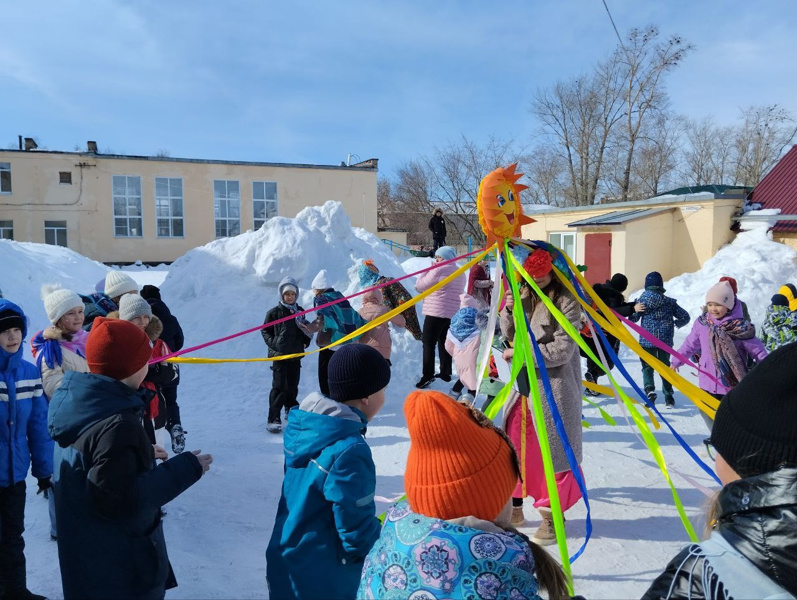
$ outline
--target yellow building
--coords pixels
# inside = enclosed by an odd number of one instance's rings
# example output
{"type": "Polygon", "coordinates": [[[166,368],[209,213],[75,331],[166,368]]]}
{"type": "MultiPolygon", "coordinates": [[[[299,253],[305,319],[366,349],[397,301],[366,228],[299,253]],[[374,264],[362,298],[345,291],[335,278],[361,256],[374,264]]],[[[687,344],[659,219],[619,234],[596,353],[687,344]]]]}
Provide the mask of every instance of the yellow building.
{"type": "Polygon", "coordinates": [[[522,234],[525,239],[548,241],[563,250],[578,264],[588,266],[585,277],[592,284],[603,282],[619,271],[628,277],[630,290],[643,288],[645,274],[658,270],[666,280],[684,273],[696,271],[724,245],[732,241],[736,234],[731,229],[733,216],[740,210],[746,193],[730,189],[724,193],[706,192],[679,195],[673,194],[640,201],[548,210],[538,213],[528,212],[537,222],[523,227],[522,234]]]}
{"type": "Polygon", "coordinates": [[[186,159],[165,157],[109,155],[96,153],[96,144],[89,142],[90,152],[65,152],[30,150],[0,150],[0,238],[64,245],[90,258],[107,263],[148,262],[171,262],[189,250],[213,240],[258,228],[267,220],[276,216],[292,217],[307,206],[321,205],[328,200],[341,201],[353,224],[377,234],[377,158],[349,166],[330,166],[186,159]]]}

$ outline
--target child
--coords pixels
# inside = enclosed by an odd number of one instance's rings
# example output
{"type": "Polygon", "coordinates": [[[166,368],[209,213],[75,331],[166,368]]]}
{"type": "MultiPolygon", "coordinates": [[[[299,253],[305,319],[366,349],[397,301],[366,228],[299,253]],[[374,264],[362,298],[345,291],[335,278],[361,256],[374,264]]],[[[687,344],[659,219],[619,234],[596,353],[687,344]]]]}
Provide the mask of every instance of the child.
{"type": "MultiPolygon", "coordinates": [[[[680,328],[689,323],[690,319],[688,312],[678,305],[677,301],[664,295],[663,279],[660,273],[654,271],[647,275],[645,281],[645,290],[636,302],[635,312],[631,316],[631,320],[636,322],[641,319],[641,326],[659,340],[668,346],[672,347],[674,340],[674,327],[680,328]]],[[[641,359],[644,390],[650,402],[654,404],[657,397],[655,390],[654,373],[653,368],[641,359]]],[[[666,365],[670,366],[670,353],[660,349],[644,338],[640,337],[639,343],[647,352],[666,365]]],[[[662,386],[664,391],[665,403],[667,407],[675,407],[672,384],[662,377],[662,386]]]]}
{"type": "Polygon", "coordinates": [[[552,598],[568,597],[563,571],[545,551],[509,526],[510,498],[519,474],[518,462],[514,449],[504,433],[479,412],[438,392],[411,392],[403,406],[411,441],[405,474],[406,499],[389,509],[380,537],[365,560],[357,598],[486,598],[539,599],[541,587],[552,598]]]}
{"type": "Polygon", "coordinates": [[[718,409],[710,442],[715,450],[716,472],[724,485],[707,516],[710,538],[703,543],[686,546],[656,579],[643,597],[647,600],[698,598],[793,598],[797,595],[797,446],[797,404],[794,399],[797,386],[797,345],[792,344],[775,351],[725,396],[718,409]]]}
{"type": "MultiPolygon", "coordinates": [[[[272,433],[279,433],[282,429],[280,412],[284,408],[287,413],[297,405],[297,398],[301,372],[301,357],[287,360],[274,361],[271,366],[272,374],[272,386],[269,398],[269,409],[267,421],[267,430],[272,433]]],[[[307,330],[306,320],[303,316],[289,319],[261,330],[265,342],[269,349],[268,357],[284,355],[303,353],[310,344],[312,337],[307,330]]],[[[304,311],[297,301],[299,290],[298,285],[292,277],[285,277],[278,286],[279,304],[267,312],[264,323],[276,321],[304,311]]]]}
{"type": "Polygon", "coordinates": [[[787,298],[779,293],[772,296],[770,305],[767,309],[765,319],[762,328],[761,340],[764,344],[767,351],[772,352],[778,348],[797,340],[797,312],[791,311],[787,298]]]}
{"type": "MultiPolygon", "coordinates": [[[[436,377],[446,382],[451,381],[452,365],[452,358],[445,349],[445,341],[451,319],[459,308],[461,294],[464,286],[462,281],[457,279],[431,294],[423,301],[422,313],[425,317],[423,327],[423,370],[421,379],[415,384],[418,389],[427,388],[436,377]],[[440,372],[435,374],[435,347],[439,356],[440,364],[440,372]]],[[[442,246],[435,252],[435,262],[452,261],[447,264],[428,271],[419,276],[416,283],[416,291],[424,292],[454,273],[458,267],[453,261],[456,257],[456,251],[450,246],[442,246]]]]}
{"type": "Polygon", "coordinates": [[[90,373],[68,372],[49,405],[49,430],[57,444],[54,459],[59,466],[54,477],[56,509],[59,529],[58,550],[64,598],[163,598],[166,589],[177,586],[167,555],[160,509],[195,483],[210,466],[213,458],[198,451],[184,453],[168,460],[164,450],[151,444],[141,424],[143,399],[138,389],[147,373],[147,365],[152,353],[150,341],[144,332],[129,322],[97,317],[86,345],[86,352],[90,373]],[[165,460],[155,467],[155,459],[165,460]]]}
{"type": "Polygon", "coordinates": [[[69,290],[43,286],[42,293],[46,312],[51,325],[34,336],[31,342],[33,355],[41,372],[44,391],[48,399],[53,396],[67,371],[90,372],[85,357],[85,345],[89,334],[83,329],[84,315],[84,305],[79,295],[69,290]]]}
{"type": "Polygon", "coordinates": [[[445,349],[452,357],[456,367],[458,378],[449,395],[456,399],[460,397],[462,390],[466,389],[471,398],[475,398],[478,375],[477,370],[478,355],[481,339],[481,330],[476,322],[479,312],[476,308],[481,306],[479,300],[472,295],[466,293],[461,295],[461,308],[453,317],[446,336],[445,349]]]}
{"type": "MultiPolygon", "coordinates": [[[[380,274],[378,269],[371,259],[363,261],[359,268],[358,272],[361,288],[367,288],[388,283],[380,288],[383,296],[383,303],[391,310],[400,306],[411,300],[412,296],[400,281],[396,281],[380,274]]],[[[416,340],[422,340],[422,333],[417,314],[415,305],[411,305],[401,313],[405,320],[406,328],[416,340]]]]}
{"type": "Polygon", "coordinates": [[[121,297],[126,294],[138,294],[139,290],[138,285],[132,278],[122,271],[113,270],[108,273],[103,281],[104,293],[97,292],[88,296],[82,296],[85,308],[85,329],[90,332],[94,319],[98,316],[106,316],[110,313],[118,310],[121,297]]]}
{"type": "MultiPolygon", "coordinates": [[[[392,342],[388,323],[386,322],[366,332],[360,339],[360,343],[376,348],[391,366],[390,360],[392,349],[392,342]]],[[[369,291],[362,295],[363,305],[358,314],[368,323],[390,311],[383,303],[383,296],[381,290],[377,289],[369,291]]],[[[404,328],[406,324],[403,314],[398,314],[389,321],[396,327],[404,328]]]]}
{"type": "Polygon", "coordinates": [[[489,278],[489,263],[486,259],[472,266],[468,274],[467,293],[475,298],[479,304],[478,308],[486,308],[490,307],[491,302],[493,282],[489,278]]]}
{"type": "Polygon", "coordinates": [[[31,600],[45,598],[27,590],[23,532],[26,497],[26,479],[30,465],[34,475],[38,480],[39,493],[50,489],[53,470],[53,443],[47,431],[47,406],[39,373],[35,366],[22,358],[22,343],[27,334],[27,319],[19,306],[7,300],[0,300],[0,520],[0,597],[10,599],[17,598],[31,600]]]}
{"type": "MultiPolygon", "coordinates": [[[[144,427],[150,437],[151,443],[155,444],[155,430],[163,428],[168,423],[168,410],[163,393],[163,386],[173,382],[177,375],[174,366],[163,361],[150,365],[142,386],[151,391],[151,400],[144,414],[144,427]]],[[[137,294],[129,294],[121,297],[118,317],[123,320],[131,322],[145,332],[153,347],[152,358],[159,358],[167,355],[172,352],[160,337],[163,330],[161,321],[153,315],[150,305],[146,300],[137,294]]],[[[184,450],[187,433],[178,422],[169,430],[173,452],[178,455],[184,450]]]]}
{"type": "Polygon", "coordinates": [[[363,344],[345,345],[336,352],[329,365],[329,398],[312,392],[292,413],[285,431],[285,475],[275,523],[267,551],[267,580],[271,599],[355,598],[364,559],[379,536],[379,522],[375,515],[375,468],[370,450],[363,436],[368,423],[381,409],[385,400],[384,391],[390,380],[390,367],[378,351],[363,344]]]}
{"type": "MultiPolygon", "coordinates": [[[[333,305],[318,310],[316,320],[309,326],[311,331],[317,331],[316,342],[319,348],[324,348],[330,344],[339,340],[363,326],[365,322],[351,306],[347,299],[333,305]]],[[[332,287],[326,270],[321,270],[313,280],[312,285],[314,296],[314,307],[319,307],[344,297],[332,287]]],[[[328,366],[333,355],[341,346],[337,345],[328,349],[323,349],[319,352],[318,365],[319,386],[322,393],[327,396],[329,392],[328,377],[328,366]]]]}
{"type": "MultiPolygon", "coordinates": [[[[722,399],[725,394],[739,383],[748,371],[748,355],[757,363],[767,356],[767,352],[762,342],[755,337],[755,328],[750,322],[743,319],[741,306],[728,282],[720,282],[708,289],[706,296],[706,310],[695,322],[689,335],[678,350],[680,354],[687,356],[700,355],[698,366],[702,371],[699,376],[699,387],[718,399],[722,399]],[[705,373],[713,375],[715,380],[710,379],[705,373]]],[[[677,371],[682,365],[679,359],[673,357],[672,368],[677,371]]],[[[712,427],[710,418],[700,411],[710,431],[712,427]]]]}

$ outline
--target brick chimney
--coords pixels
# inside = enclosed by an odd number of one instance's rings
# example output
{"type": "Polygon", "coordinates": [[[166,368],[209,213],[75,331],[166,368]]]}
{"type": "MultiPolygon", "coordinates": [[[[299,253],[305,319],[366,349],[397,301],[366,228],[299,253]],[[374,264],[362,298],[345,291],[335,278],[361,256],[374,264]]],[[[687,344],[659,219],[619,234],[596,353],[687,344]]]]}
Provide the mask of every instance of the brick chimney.
{"type": "Polygon", "coordinates": [[[97,142],[95,141],[87,141],[87,152],[95,154],[98,154],[97,142]]]}

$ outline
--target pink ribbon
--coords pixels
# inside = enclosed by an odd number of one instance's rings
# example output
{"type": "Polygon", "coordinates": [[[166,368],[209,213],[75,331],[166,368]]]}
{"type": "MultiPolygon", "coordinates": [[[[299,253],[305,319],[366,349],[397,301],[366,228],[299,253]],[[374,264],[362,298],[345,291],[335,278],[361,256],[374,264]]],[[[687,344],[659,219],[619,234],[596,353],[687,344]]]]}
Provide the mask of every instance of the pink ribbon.
{"type": "Polygon", "coordinates": [[[383,283],[360,291],[345,297],[284,317],[280,319],[211,341],[195,346],[187,348],[150,360],[150,365],[159,363],[171,358],[183,355],[251,333],[322,309],[353,298],[371,291],[385,287],[394,283],[429,271],[484,251],[484,249],[478,249],[453,259],[435,263],[429,267],[388,281],[383,283]]]}
{"type": "Polygon", "coordinates": [[[688,358],[681,354],[658,339],[645,329],[614,311],[612,311],[622,322],[628,326],[646,340],[658,348],[673,356],[683,363],[686,367],[692,367],[720,386],[725,387],[714,375],[701,369],[696,365],[691,362],[688,358]]]}

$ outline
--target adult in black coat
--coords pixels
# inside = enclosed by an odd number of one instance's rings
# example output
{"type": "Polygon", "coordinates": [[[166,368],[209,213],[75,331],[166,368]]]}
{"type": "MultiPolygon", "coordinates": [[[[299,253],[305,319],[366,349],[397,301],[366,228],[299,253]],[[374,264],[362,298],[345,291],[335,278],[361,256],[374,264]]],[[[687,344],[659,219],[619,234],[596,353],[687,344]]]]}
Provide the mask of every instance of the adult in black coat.
{"type": "Polygon", "coordinates": [[[432,257],[439,247],[446,246],[446,240],[447,234],[445,221],[443,217],[442,209],[436,208],[429,222],[428,229],[432,232],[433,240],[433,244],[432,257]]]}
{"type": "MultiPolygon", "coordinates": [[[[603,284],[596,284],[593,288],[602,301],[612,310],[625,317],[630,317],[635,311],[635,302],[626,302],[623,293],[627,289],[628,281],[625,275],[617,273],[603,284]]],[[[596,383],[603,372],[600,367],[589,358],[585,378],[588,381],[596,383]]],[[[582,329],[582,337],[594,354],[600,359],[596,341],[590,328],[582,329]]],[[[616,354],[619,350],[619,340],[613,336],[604,331],[608,344],[616,354]]],[[[605,347],[601,345],[609,369],[613,368],[614,364],[605,347]]],[[[595,391],[587,390],[587,395],[599,395],[595,391]]],[[[579,350],[582,356],[587,357],[585,351],[579,350]]]]}
{"type": "Polygon", "coordinates": [[[145,401],[137,390],[146,373],[152,347],[145,333],[132,323],[98,317],[85,347],[91,373],[68,372],[50,404],[48,419],[49,432],[56,442],[54,482],[60,568],[65,599],[120,598],[164,598],[165,590],[177,585],[167,555],[161,519],[161,507],[199,480],[212,461],[210,455],[186,452],[155,466],[155,458],[166,459],[165,451],[151,445],[141,422],[145,401]]]}
{"type": "Polygon", "coordinates": [[[684,548],[655,580],[643,597],[647,600],[672,599],[797,597],[797,404],[793,395],[797,385],[797,344],[789,344],[772,353],[747,375],[723,399],[716,414],[710,441],[717,454],[715,458],[716,472],[724,485],[706,519],[712,526],[710,540],[684,548]]]}

